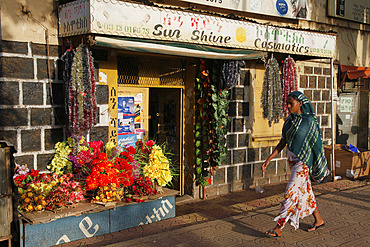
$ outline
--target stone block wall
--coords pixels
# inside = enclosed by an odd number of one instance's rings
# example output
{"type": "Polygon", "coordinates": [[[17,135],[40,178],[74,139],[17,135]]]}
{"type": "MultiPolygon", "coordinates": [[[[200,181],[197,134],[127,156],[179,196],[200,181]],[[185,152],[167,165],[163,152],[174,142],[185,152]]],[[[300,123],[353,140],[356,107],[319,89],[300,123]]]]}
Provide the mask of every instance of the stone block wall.
{"type": "MultiPolygon", "coordinates": [[[[206,186],[206,195],[211,196],[223,194],[233,191],[250,188],[256,185],[261,185],[280,182],[288,180],[290,175],[290,170],[287,165],[285,149],[277,156],[272,161],[264,174],[261,169],[262,164],[268,157],[275,147],[269,146],[257,148],[250,148],[249,139],[249,135],[247,129],[249,118],[249,78],[248,73],[242,74],[240,82],[231,90],[231,100],[230,104],[229,115],[231,122],[227,136],[227,143],[229,154],[229,163],[219,167],[216,172],[211,185],[206,186]]],[[[324,144],[331,143],[331,93],[330,64],[306,62],[296,62],[298,78],[298,89],[306,95],[312,102],[322,131],[324,144]]]]}
{"type": "Polygon", "coordinates": [[[229,111],[230,123],[227,138],[227,143],[229,155],[229,163],[221,166],[217,169],[211,185],[206,186],[206,196],[211,196],[218,195],[249,188],[255,185],[260,185],[281,182],[287,179],[286,157],[285,152],[281,152],[269,165],[266,173],[263,173],[261,168],[262,164],[267,158],[272,151],[274,147],[270,147],[250,148],[250,138],[248,130],[249,112],[249,108],[250,72],[247,70],[242,72],[240,80],[236,86],[231,89],[229,111]]]}
{"type": "Polygon", "coordinates": [[[323,142],[326,145],[331,144],[332,137],[331,120],[332,105],[331,104],[331,89],[332,85],[331,80],[330,64],[321,63],[315,62],[296,62],[299,85],[299,90],[305,94],[307,98],[311,100],[318,121],[321,129],[323,142]]]}
{"type": "MultiPolygon", "coordinates": [[[[55,143],[62,141],[66,138],[66,123],[64,97],[64,88],[62,74],[62,63],[59,58],[61,55],[61,47],[53,45],[49,47],[49,57],[47,57],[46,48],[46,44],[37,44],[30,42],[18,42],[2,40],[0,46],[0,140],[4,140],[14,145],[17,152],[14,155],[16,162],[22,164],[28,164],[29,167],[41,170],[46,170],[46,166],[53,157],[55,143]]],[[[108,127],[98,124],[91,132],[89,136],[89,140],[107,140],[108,127]]],[[[108,90],[107,86],[97,85],[97,100],[99,105],[108,105],[108,90]]]]}

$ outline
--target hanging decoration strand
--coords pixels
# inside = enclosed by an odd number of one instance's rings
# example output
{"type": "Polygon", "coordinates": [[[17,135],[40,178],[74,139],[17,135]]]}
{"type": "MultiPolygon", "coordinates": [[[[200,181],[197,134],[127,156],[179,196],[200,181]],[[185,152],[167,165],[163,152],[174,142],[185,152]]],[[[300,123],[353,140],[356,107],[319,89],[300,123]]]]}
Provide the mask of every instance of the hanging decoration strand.
{"type": "Polygon", "coordinates": [[[282,96],[280,76],[279,69],[279,64],[275,58],[271,57],[268,61],[266,65],[264,76],[262,92],[261,97],[261,107],[263,110],[263,117],[268,120],[270,127],[273,122],[278,123],[279,119],[283,117],[282,110],[282,96]]]}
{"type": "Polygon", "coordinates": [[[288,114],[287,101],[287,97],[291,92],[296,91],[298,90],[297,81],[297,73],[295,63],[293,59],[289,56],[284,60],[282,78],[282,89],[283,87],[282,94],[282,98],[283,114],[286,115],[288,114]]]}
{"type": "Polygon", "coordinates": [[[75,140],[76,146],[79,141],[79,136],[84,135],[96,124],[96,111],[97,109],[95,93],[96,89],[95,71],[93,58],[88,48],[84,45],[79,45],[74,52],[71,48],[61,57],[65,64],[64,77],[66,97],[66,110],[68,117],[68,129],[70,134],[75,140]]]}

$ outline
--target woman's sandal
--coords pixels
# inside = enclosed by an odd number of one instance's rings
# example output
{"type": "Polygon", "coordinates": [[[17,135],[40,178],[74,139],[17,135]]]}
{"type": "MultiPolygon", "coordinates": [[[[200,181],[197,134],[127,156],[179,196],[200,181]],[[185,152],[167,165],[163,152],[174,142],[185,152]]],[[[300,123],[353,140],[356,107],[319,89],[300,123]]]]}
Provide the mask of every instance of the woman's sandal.
{"type": "Polygon", "coordinates": [[[265,231],[266,236],[273,238],[277,238],[282,236],[280,235],[278,235],[275,231],[271,229],[272,230],[270,230],[266,232],[265,231]]]}
{"type": "Polygon", "coordinates": [[[325,225],[325,223],[322,224],[318,226],[314,224],[306,230],[309,231],[307,232],[312,232],[317,230],[318,228],[326,226],[325,225]],[[310,231],[309,230],[309,229],[313,229],[310,231]]]}

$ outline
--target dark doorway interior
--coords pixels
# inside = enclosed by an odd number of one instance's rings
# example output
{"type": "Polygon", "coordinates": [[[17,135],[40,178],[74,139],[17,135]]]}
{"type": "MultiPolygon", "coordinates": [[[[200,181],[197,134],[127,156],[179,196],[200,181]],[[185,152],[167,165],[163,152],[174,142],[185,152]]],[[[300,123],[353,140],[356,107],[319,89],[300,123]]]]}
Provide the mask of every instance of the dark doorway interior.
{"type": "MultiPolygon", "coordinates": [[[[149,139],[155,140],[157,144],[161,145],[165,144],[166,148],[165,152],[171,153],[172,164],[176,174],[179,174],[180,168],[180,135],[181,137],[180,129],[181,118],[180,109],[180,99],[181,89],[155,88],[150,88],[149,93],[149,113],[150,117],[149,124],[149,139]]],[[[172,189],[178,190],[180,189],[179,176],[174,176],[172,189]]]]}

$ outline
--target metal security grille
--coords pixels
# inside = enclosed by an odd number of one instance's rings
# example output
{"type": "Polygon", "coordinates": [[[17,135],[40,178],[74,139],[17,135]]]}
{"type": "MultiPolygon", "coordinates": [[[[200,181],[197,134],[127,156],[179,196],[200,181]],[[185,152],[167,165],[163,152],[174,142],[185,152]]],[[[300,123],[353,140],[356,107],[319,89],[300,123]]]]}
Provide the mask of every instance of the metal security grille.
{"type": "Polygon", "coordinates": [[[144,56],[137,57],[135,56],[118,56],[118,84],[123,85],[151,87],[183,87],[184,85],[185,68],[183,60],[179,59],[163,58],[144,56]]]}

